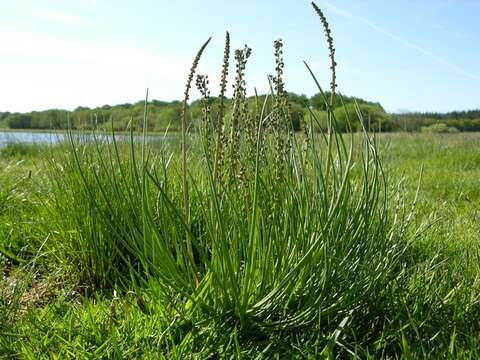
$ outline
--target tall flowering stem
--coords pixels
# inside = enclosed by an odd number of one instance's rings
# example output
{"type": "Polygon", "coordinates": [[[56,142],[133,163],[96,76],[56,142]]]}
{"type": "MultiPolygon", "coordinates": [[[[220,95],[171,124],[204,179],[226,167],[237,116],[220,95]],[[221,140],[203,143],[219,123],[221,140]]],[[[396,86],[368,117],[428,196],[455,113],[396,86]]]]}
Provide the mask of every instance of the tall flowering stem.
{"type": "Polygon", "coordinates": [[[193,277],[194,281],[198,286],[198,278],[196,272],[196,268],[193,251],[190,231],[189,227],[190,221],[189,193],[187,175],[187,164],[186,143],[187,121],[186,117],[189,97],[189,93],[191,88],[193,79],[201,57],[205,49],[211,40],[210,37],[201,47],[197,53],[192,64],[187,80],[184,94],[184,98],[181,116],[182,140],[182,180],[184,208],[184,221],[186,225],[186,233],[187,249],[193,269],[193,277]]]}
{"type": "Polygon", "coordinates": [[[312,1],[312,6],[319,17],[323,26],[327,42],[329,52],[331,75],[332,76],[331,81],[331,93],[330,106],[333,106],[337,84],[336,81],[336,68],[337,64],[335,60],[335,50],[333,42],[333,38],[329,24],[324,14],[320,8],[312,1]]]}

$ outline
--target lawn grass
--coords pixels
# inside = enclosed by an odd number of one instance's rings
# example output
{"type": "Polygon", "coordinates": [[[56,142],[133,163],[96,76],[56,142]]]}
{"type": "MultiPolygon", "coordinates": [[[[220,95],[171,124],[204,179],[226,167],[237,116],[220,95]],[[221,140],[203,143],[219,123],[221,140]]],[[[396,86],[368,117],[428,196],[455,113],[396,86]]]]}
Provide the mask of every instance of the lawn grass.
{"type": "MultiPolygon", "coordinates": [[[[378,294],[372,291],[371,303],[365,302],[362,311],[353,311],[352,302],[340,302],[335,309],[337,321],[274,329],[264,332],[263,325],[242,325],[235,315],[212,316],[209,311],[191,310],[192,303],[184,302],[182,311],[166,308],[162,286],[152,279],[146,284],[131,283],[116,288],[103,279],[90,282],[77,263],[72,267],[58,248],[50,248],[47,239],[58,237],[58,244],[66,234],[60,231],[58,212],[46,202],[52,201],[53,184],[47,179],[52,175],[51,162],[52,155],[68,168],[68,156],[64,149],[46,148],[41,151],[21,151],[21,157],[1,156],[2,171],[0,176],[3,204],[1,216],[2,246],[26,262],[20,262],[4,256],[2,262],[5,274],[1,288],[0,315],[2,319],[0,331],[0,354],[7,357],[36,358],[71,358],[88,357],[111,358],[182,358],[236,357],[251,358],[294,357],[298,358],[356,354],[362,357],[399,356],[476,358],[478,354],[479,283],[478,276],[479,193],[477,184],[480,173],[480,134],[429,135],[425,134],[392,134],[378,136],[379,152],[387,175],[392,204],[396,203],[398,185],[408,208],[413,200],[421,177],[413,226],[407,230],[413,234],[417,228],[423,229],[413,239],[391,284],[378,294]]],[[[172,184],[174,194],[181,184],[172,184]]],[[[229,307],[228,303],[223,303],[211,306],[229,307]]]]}

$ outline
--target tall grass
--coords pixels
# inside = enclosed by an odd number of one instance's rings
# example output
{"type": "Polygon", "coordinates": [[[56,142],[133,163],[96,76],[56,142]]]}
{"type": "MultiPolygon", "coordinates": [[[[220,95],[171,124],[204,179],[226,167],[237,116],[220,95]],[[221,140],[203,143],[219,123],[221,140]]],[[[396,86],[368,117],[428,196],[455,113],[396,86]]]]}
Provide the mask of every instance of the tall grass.
{"type": "MultiPolygon", "coordinates": [[[[134,291],[143,309],[147,295],[181,331],[193,331],[206,323],[225,324],[239,336],[261,341],[272,336],[299,334],[317,344],[319,354],[332,355],[336,346],[352,354],[377,336],[389,320],[392,295],[398,291],[409,265],[406,255],[412,234],[407,228],[411,217],[410,207],[394,206],[388,196],[387,185],[374,138],[365,130],[358,136],[338,133],[332,105],[307,64],[307,70],[323,96],[330,124],[328,134],[306,132],[306,139],[293,132],[283,76],[282,41],[275,43],[276,70],[269,96],[253,108],[247,107],[245,78],[246,64],[252,50],[248,47],[235,51],[236,73],[232,116],[226,118],[223,106],[219,117],[208,110],[208,84],[203,76],[196,81],[205,99],[204,120],[195,134],[188,134],[188,114],[184,111],[182,117],[181,151],[172,151],[170,142],[154,146],[146,142],[124,141],[113,140],[109,143],[97,138],[90,144],[70,135],[71,150],[51,161],[50,184],[53,196],[49,204],[55,230],[47,246],[53,255],[91,291],[134,291]]],[[[188,77],[184,103],[186,107],[193,77],[208,40],[199,50],[188,77]]],[[[225,92],[230,39],[227,34],[221,85],[221,98],[225,92]]],[[[312,129],[318,120],[313,112],[306,127],[312,129]]],[[[334,61],[332,40],[327,30],[333,68],[334,61]]],[[[357,106],[357,113],[348,115],[365,123],[357,106]]],[[[333,74],[332,89],[336,86],[333,74]]]]}

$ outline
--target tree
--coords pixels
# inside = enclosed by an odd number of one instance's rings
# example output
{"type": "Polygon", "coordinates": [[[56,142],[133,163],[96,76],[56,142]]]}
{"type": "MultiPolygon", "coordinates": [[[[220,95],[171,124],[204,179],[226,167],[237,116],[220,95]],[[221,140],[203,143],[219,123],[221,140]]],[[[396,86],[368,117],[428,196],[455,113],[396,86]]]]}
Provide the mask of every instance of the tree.
{"type": "Polygon", "coordinates": [[[31,128],[32,119],[30,115],[26,114],[14,114],[9,116],[8,116],[5,121],[7,122],[9,128],[16,129],[27,129],[31,128]]]}
{"type": "Polygon", "coordinates": [[[353,131],[362,129],[362,120],[367,131],[374,131],[378,132],[382,131],[392,131],[396,129],[395,125],[392,121],[391,117],[380,105],[368,103],[358,104],[358,109],[361,114],[361,119],[357,112],[357,106],[353,103],[345,104],[345,107],[340,107],[334,110],[334,114],[337,122],[337,125],[340,131],[348,131],[350,127],[353,131]]]}

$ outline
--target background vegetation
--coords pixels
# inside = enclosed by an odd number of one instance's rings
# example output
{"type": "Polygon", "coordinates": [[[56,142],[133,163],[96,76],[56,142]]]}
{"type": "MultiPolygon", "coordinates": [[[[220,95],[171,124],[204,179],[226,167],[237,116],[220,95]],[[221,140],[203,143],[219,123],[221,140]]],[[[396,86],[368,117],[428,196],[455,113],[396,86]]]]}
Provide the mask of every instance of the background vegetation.
{"type": "MultiPolygon", "coordinates": [[[[118,131],[125,131],[131,123],[135,130],[142,123],[144,100],[133,104],[106,105],[96,108],[79,107],[73,111],[57,110],[36,111],[28,113],[0,113],[0,128],[13,129],[67,129],[69,118],[74,129],[92,129],[111,128],[113,121],[113,127],[118,131]]],[[[387,113],[379,103],[371,102],[355,97],[343,96],[343,101],[347,106],[348,112],[355,113],[353,103],[357,102],[366,119],[371,131],[386,132],[398,131],[417,132],[434,125],[429,131],[435,131],[435,126],[445,126],[449,129],[455,129],[461,132],[480,131],[480,110],[445,113],[419,113],[393,114],[387,113]]],[[[180,115],[183,104],[179,101],[167,102],[154,100],[149,103],[150,114],[147,125],[149,131],[163,132],[167,129],[180,131],[180,115]]],[[[309,108],[316,112],[320,118],[326,119],[326,110],[319,93],[311,97],[289,93],[288,98],[292,108],[292,119],[294,128],[300,131],[302,119],[309,116],[309,108]]],[[[191,102],[188,108],[188,115],[196,124],[202,116],[202,99],[191,102]]],[[[346,120],[341,98],[337,97],[332,107],[336,109],[342,131],[346,131],[346,120]]],[[[220,102],[219,97],[210,97],[209,101],[212,113],[218,112],[220,102]]],[[[255,97],[248,97],[249,107],[253,108],[255,97]]],[[[359,130],[361,125],[357,122],[350,127],[354,130],[359,130]]],[[[226,99],[226,104],[231,104],[232,99],[226,99]]],[[[265,95],[259,97],[262,103],[265,95]]],[[[438,132],[445,132],[440,127],[438,132]]]]}

